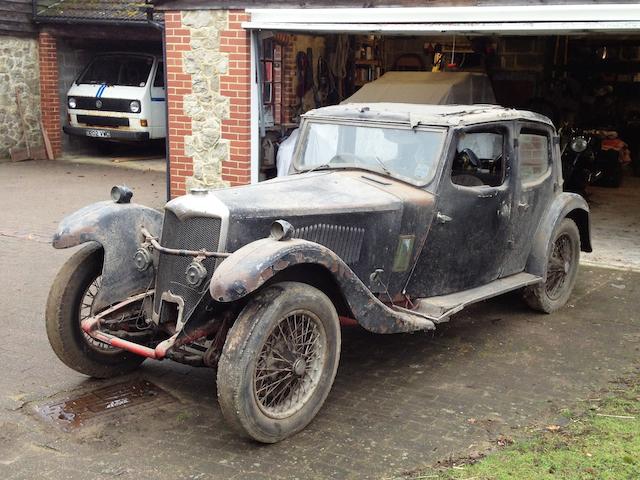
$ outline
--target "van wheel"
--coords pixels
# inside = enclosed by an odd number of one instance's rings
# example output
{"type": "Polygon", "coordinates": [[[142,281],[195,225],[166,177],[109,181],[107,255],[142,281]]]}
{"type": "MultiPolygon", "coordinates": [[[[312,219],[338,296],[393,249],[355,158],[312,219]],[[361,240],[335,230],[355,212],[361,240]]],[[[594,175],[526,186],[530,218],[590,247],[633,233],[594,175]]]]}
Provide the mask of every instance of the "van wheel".
{"type": "Polygon", "coordinates": [[[524,288],[524,299],[531,308],[546,313],[552,313],[565,305],[569,298],[575,284],[579,262],[580,248],[580,240],[578,228],[573,220],[565,218],[560,224],[554,235],[554,239],[549,254],[547,270],[547,277],[545,282],[524,288]]]}
{"type": "Polygon", "coordinates": [[[248,437],[263,443],[275,443],[300,431],[313,419],[323,404],[333,384],[339,360],[341,339],[338,315],[330,299],[320,290],[302,283],[282,282],[268,287],[254,296],[241,312],[227,336],[218,367],[217,379],[219,403],[224,417],[235,430],[248,437]]]}

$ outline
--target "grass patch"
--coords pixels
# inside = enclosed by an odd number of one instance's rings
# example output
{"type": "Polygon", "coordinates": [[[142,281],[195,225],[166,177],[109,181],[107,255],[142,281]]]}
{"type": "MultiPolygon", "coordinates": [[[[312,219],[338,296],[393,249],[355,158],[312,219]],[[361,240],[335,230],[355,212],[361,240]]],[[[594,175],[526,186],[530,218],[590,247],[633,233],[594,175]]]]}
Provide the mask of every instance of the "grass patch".
{"type": "Polygon", "coordinates": [[[417,480],[437,479],[442,480],[531,480],[562,479],[633,480],[640,479],[640,376],[630,380],[617,381],[614,387],[597,395],[598,399],[584,401],[573,410],[560,412],[569,420],[565,427],[550,425],[537,431],[530,440],[520,441],[476,461],[466,460],[452,462],[446,467],[434,467],[402,478],[417,480]]]}

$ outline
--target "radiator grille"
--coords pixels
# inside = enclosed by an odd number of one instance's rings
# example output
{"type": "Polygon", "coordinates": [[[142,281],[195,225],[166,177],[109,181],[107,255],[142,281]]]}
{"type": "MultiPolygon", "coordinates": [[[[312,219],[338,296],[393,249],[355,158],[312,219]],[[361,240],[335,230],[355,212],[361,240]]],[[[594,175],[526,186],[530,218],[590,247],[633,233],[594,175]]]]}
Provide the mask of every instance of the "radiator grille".
{"type": "MultiPolygon", "coordinates": [[[[163,321],[161,309],[161,297],[163,293],[169,291],[173,294],[182,297],[184,304],[183,320],[188,319],[199,301],[207,291],[209,281],[216,265],[216,258],[205,259],[203,263],[208,273],[207,280],[195,289],[186,283],[185,271],[194,258],[174,255],[160,254],[159,264],[156,279],[156,293],[154,303],[154,312],[161,315],[160,321],[163,321]]],[[[161,240],[162,245],[169,248],[180,249],[217,251],[219,244],[221,229],[221,220],[217,218],[200,217],[190,218],[180,221],[174,213],[166,210],[164,218],[161,240]]]]}
{"type": "Polygon", "coordinates": [[[132,100],[128,99],[101,98],[91,97],[80,97],[70,96],[76,99],[76,109],[89,110],[111,111],[116,112],[130,112],[130,104],[132,100]],[[97,107],[96,102],[99,100],[101,107],[97,107]]]}
{"type": "Polygon", "coordinates": [[[355,263],[359,260],[364,237],[365,230],[361,228],[323,224],[318,224],[295,229],[293,236],[295,238],[303,239],[318,243],[330,249],[335,253],[346,263],[355,263]]]}
{"type": "Polygon", "coordinates": [[[129,118],[113,117],[101,116],[93,115],[77,115],[77,119],[78,123],[85,124],[93,126],[105,126],[109,127],[130,126],[129,118]]]}

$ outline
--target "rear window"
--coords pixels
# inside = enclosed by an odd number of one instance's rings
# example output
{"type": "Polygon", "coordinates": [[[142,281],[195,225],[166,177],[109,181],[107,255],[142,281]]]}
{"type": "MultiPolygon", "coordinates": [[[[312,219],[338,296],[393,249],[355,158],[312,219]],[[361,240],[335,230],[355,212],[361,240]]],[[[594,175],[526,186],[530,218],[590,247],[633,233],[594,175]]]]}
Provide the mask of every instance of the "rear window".
{"type": "Polygon", "coordinates": [[[147,82],[153,62],[153,57],[134,55],[104,55],[95,58],[79,78],[77,84],[99,84],[129,86],[144,87],[147,82]]]}
{"type": "Polygon", "coordinates": [[[546,174],[550,166],[549,157],[549,140],[547,135],[540,133],[521,133],[519,137],[519,153],[520,173],[521,183],[527,183],[534,182],[546,174]]]}

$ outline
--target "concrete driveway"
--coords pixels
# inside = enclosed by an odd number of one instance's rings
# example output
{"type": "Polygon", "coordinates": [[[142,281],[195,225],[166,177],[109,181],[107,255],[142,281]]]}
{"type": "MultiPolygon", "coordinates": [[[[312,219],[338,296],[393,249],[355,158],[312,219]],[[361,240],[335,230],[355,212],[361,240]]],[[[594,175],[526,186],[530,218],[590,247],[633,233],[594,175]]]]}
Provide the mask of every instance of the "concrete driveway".
{"type": "Polygon", "coordinates": [[[571,303],[556,315],[542,315],[528,311],[515,293],[465,309],[433,334],[378,336],[353,328],[344,330],[341,364],[333,390],[317,419],[300,434],[277,445],[263,446],[237,438],[224,423],[217,404],[214,371],[147,361],[135,375],[104,382],[90,380],[64,367],[49,348],[44,328],[43,311],[50,283],[71,251],[55,251],[46,243],[61,216],[92,201],[106,199],[113,183],[126,183],[135,189],[134,200],[160,208],[164,199],[163,174],[56,162],[27,162],[19,164],[0,164],[0,324],[3,328],[0,344],[0,471],[3,479],[60,478],[140,479],[279,478],[390,478],[446,457],[492,448],[499,436],[519,436],[523,426],[552,421],[554,413],[629,371],[640,358],[640,274],[582,266],[571,303]],[[80,398],[77,402],[109,400],[77,427],[42,417],[43,408],[51,413],[61,401],[80,398]],[[144,381],[152,393],[131,403],[126,396],[144,381]]]}

